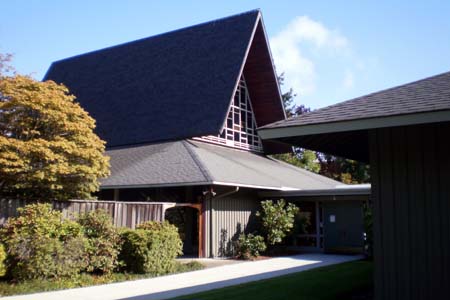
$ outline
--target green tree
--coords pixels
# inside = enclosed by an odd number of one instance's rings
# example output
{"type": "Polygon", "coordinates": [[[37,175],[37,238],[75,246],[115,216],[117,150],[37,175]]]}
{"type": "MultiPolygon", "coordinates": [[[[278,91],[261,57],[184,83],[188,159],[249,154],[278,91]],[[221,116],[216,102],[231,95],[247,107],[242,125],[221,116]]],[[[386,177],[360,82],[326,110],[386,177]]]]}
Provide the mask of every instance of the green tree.
{"type": "Polygon", "coordinates": [[[272,246],[276,244],[281,242],[292,229],[294,225],[295,218],[299,210],[298,207],[291,203],[286,204],[286,203],[282,198],[275,203],[271,200],[261,201],[262,211],[257,211],[256,215],[261,218],[263,228],[266,234],[266,239],[268,244],[272,246]]]}
{"type": "Polygon", "coordinates": [[[109,175],[109,158],[104,155],[105,143],[94,132],[95,120],[75,102],[75,96],[71,95],[66,87],[51,81],[39,82],[30,77],[16,74],[7,74],[9,56],[2,55],[0,59],[0,123],[0,192],[3,196],[18,197],[25,199],[52,199],[63,200],[71,198],[91,198],[91,194],[99,189],[98,179],[109,175]]]}
{"type": "MultiPolygon", "coordinates": [[[[308,150],[301,148],[295,147],[292,152],[280,154],[273,155],[274,158],[305,169],[317,173],[320,171],[320,165],[317,159],[316,153],[314,151],[308,150]]],[[[288,91],[282,94],[282,98],[283,104],[287,117],[293,117],[306,112],[311,110],[303,105],[297,106],[294,102],[296,95],[291,87],[288,91]]],[[[284,73],[281,73],[278,77],[278,81],[280,85],[284,85],[284,73]]]]}
{"type": "MultiPolygon", "coordinates": [[[[294,92],[292,87],[288,91],[282,94],[282,99],[285,112],[287,117],[291,117],[295,115],[296,106],[294,102],[294,100],[297,95],[294,92]]],[[[277,78],[280,86],[284,85],[284,73],[281,73],[277,78]]]]}
{"type": "Polygon", "coordinates": [[[273,155],[273,157],[277,159],[307,170],[312,172],[319,173],[320,169],[320,165],[317,159],[316,153],[314,151],[303,149],[297,149],[296,148],[293,152],[273,155]],[[301,151],[301,153],[297,153],[296,150],[299,152],[301,151]]]}
{"type": "Polygon", "coordinates": [[[347,184],[370,183],[370,170],[369,165],[357,161],[334,156],[320,153],[317,157],[320,165],[320,174],[329,177],[347,184]]]}

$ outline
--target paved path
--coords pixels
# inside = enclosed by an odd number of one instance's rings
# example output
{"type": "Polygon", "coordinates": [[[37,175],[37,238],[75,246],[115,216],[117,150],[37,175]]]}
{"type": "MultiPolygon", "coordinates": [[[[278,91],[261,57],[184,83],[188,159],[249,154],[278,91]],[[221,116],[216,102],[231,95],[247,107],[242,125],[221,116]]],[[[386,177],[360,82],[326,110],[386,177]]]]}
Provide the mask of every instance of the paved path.
{"type": "Polygon", "coordinates": [[[321,254],[304,254],[294,256],[274,258],[265,260],[227,265],[196,271],[146,279],[73,289],[19,296],[6,297],[1,299],[40,300],[130,300],[140,300],[167,299],[175,297],[253,281],[270,278],[324,266],[361,259],[362,256],[329,255],[321,254]]]}

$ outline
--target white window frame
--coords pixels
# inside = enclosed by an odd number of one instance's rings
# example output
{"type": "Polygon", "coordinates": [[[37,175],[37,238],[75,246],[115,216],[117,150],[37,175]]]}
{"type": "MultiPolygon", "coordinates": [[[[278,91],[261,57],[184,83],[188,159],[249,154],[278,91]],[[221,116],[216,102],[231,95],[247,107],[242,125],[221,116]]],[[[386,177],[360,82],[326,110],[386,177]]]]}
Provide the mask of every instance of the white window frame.
{"type": "Polygon", "coordinates": [[[256,131],[257,126],[247,86],[244,77],[242,76],[230,107],[227,116],[224,126],[218,136],[209,135],[209,136],[196,137],[194,139],[227,146],[239,149],[248,150],[258,152],[263,152],[263,148],[261,140],[256,131]],[[250,117],[250,123],[247,121],[250,117]]]}

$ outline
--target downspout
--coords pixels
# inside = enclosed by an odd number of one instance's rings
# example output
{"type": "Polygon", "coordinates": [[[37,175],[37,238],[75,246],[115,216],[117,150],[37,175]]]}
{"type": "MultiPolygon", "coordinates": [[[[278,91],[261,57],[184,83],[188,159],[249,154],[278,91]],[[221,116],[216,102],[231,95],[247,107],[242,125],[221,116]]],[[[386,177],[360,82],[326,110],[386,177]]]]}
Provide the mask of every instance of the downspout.
{"type": "Polygon", "coordinates": [[[213,217],[214,213],[213,202],[213,198],[215,199],[219,199],[236,193],[239,191],[239,187],[237,185],[232,191],[226,192],[222,194],[218,195],[215,196],[213,192],[210,193],[210,231],[209,229],[210,236],[209,245],[210,255],[208,256],[213,257],[213,229],[213,217]]]}

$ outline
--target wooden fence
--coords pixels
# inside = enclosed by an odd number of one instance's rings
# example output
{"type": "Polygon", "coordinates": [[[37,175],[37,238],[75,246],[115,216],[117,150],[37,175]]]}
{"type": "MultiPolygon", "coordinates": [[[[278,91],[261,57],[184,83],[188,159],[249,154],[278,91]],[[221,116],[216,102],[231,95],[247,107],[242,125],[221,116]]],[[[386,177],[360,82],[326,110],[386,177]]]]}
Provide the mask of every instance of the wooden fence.
{"type": "MultiPolygon", "coordinates": [[[[53,201],[52,204],[53,208],[62,211],[64,217],[71,218],[75,215],[97,209],[102,209],[109,212],[113,220],[114,225],[118,227],[126,227],[134,229],[136,225],[146,221],[164,221],[165,210],[176,205],[175,203],[161,202],[126,202],[112,201],[90,200],[71,200],[69,201],[53,201]]],[[[4,224],[9,217],[17,216],[17,208],[22,207],[31,202],[19,200],[0,199],[0,225],[4,224]]]]}

